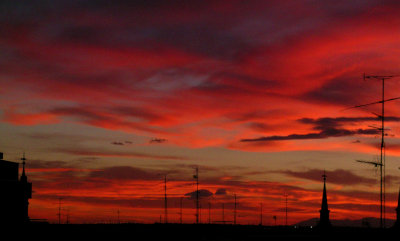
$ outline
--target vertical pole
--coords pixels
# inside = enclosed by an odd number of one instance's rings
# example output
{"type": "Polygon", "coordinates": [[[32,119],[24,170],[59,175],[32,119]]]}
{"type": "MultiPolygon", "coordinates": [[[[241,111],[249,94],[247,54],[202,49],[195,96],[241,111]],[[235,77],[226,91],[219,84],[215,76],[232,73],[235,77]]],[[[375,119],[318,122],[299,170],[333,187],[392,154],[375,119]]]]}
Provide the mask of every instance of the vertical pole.
{"type": "Polygon", "coordinates": [[[236,225],[236,221],[237,209],[236,194],[234,194],[234,225],[236,225]]]}
{"type": "Polygon", "coordinates": [[[182,209],[183,205],[183,197],[181,197],[180,200],[180,224],[184,223],[183,222],[183,207],[182,209]]]}
{"type": "Polygon", "coordinates": [[[289,194],[285,193],[285,200],[286,198],[285,203],[285,226],[289,225],[288,224],[287,220],[288,222],[288,195],[289,194]]]}
{"type": "Polygon", "coordinates": [[[208,211],[208,223],[211,224],[211,204],[209,201],[208,206],[209,210],[208,211]]]}
{"type": "Polygon", "coordinates": [[[381,139],[380,158],[380,173],[381,177],[380,188],[380,202],[381,200],[380,209],[380,227],[382,228],[384,227],[384,223],[382,222],[383,202],[384,199],[382,189],[383,189],[382,184],[383,186],[383,170],[385,167],[384,168],[383,158],[384,138],[384,95],[384,86],[385,78],[382,78],[382,116],[381,114],[382,128],[381,132],[382,134],[381,139]]]}
{"type": "Polygon", "coordinates": [[[58,216],[58,224],[61,224],[61,198],[60,196],[59,201],[58,216]]]}
{"type": "Polygon", "coordinates": [[[201,204],[199,204],[199,223],[203,222],[201,220],[201,207],[202,209],[201,204]]]}
{"type": "Polygon", "coordinates": [[[225,224],[224,211],[224,203],[222,203],[222,223],[225,224]]]}
{"type": "Polygon", "coordinates": [[[198,225],[199,221],[199,182],[198,169],[196,166],[196,222],[198,225]]]}
{"type": "Polygon", "coordinates": [[[260,226],[264,225],[263,224],[263,205],[264,204],[260,203],[260,226]]]}
{"type": "Polygon", "coordinates": [[[164,221],[167,225],[168,222],[168,218],[167,205],[167,175],[165,175],[164,182],[164,209],[165,212],[164,221]]]}

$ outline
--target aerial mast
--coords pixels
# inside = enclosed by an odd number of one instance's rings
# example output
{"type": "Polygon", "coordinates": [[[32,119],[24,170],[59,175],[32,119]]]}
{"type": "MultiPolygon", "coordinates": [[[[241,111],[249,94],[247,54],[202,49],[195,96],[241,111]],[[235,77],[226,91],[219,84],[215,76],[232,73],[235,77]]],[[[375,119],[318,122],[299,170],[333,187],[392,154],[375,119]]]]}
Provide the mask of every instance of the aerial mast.
{"type": "Polygon", "coordinates": [[[385,150],[385,143],[384,139],[385,133],[385,127],[384,123],[385,119],[385,102],[387,102],[395,100],[400,99],[400,97],[393,98],[385,100],[385,80],[393,78],[398,76],[392,75],[367,75],[366,76],[364,72],[363,78],[364,80],[369,79],[374,79],[382,81],[382,99],[379,101],[352,107],[350,108],[356,108],[363,107],[376,104],[381,104],[381,115],[377,115],[381,120],[381,128],[377,128],[381,133],[380,156],[380,163],[375,162],[361,161],[357,161],[360,162],[374,165],[380,168],[380,226],[381,228],[385,227],[385,150]]]}
{"type": "Polygon", "coordinates": [[[260,206],[260,226],[264,225],[263,224],[263,204],[261,201],[260,206]]]}
{"type": "Polygon", "coordinates": [[[287,227],[288,223],[288,194],[286,193],[284,194],[285,198],[285,224],[287,227]]]}
{"type": "Polygon", "coordinates": [[[183,222],[183,207],[182,209],[183,205],[183,197],[180,197],[180,224],[184,223],[183,222]]]}
{"type": "Polygon", "coordinates": [[[168,214],[167,197],[167,174],[165,174],[164,179],[164,221],[166,225],[168,222],[168,214]]]}
{"type": "Polygon", "coordinates": [[[234,225],[236,225],[236,221],[237,211],[237,201],[236,194],[234,194],[234,225]]]}
{"type": "Polygon", "coordinates": [[[193,176],[196,180],[196,224],[200,223],[199,222],[199,180],[198,171],[198,167],[195,168],[196,174],[193,176]]]}

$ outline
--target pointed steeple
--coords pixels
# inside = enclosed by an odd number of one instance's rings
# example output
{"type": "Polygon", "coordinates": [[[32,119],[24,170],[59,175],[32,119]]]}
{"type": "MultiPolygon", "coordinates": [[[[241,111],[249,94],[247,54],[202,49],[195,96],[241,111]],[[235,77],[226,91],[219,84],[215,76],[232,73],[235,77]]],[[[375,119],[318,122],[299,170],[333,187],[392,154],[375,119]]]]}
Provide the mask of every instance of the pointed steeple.
{"type": "Polygon", "coordinates": [[[326,191],[326,177],[327,177],[325,173],[325,170],[323,175],[322,175],[324,182],[323,190],[323,194],[322,201],[321,210],[328,210],[327,196],[326,191]]]}
{"type": "Polygon", "coordinates": [[[318,226],[322,228],[326,228],[331,227],[331,224],[329,219],[329,215],[330,211],[328,208],[327,196],[326,189],[326,175],[324,170],[324,174],[322,176],[324,181],[323,192],[321,208],[320,213],[320,220],[318,224],[318,226]]]}
{"type": "Polygon", "coordinates": [[[25,151],[23,154],[23,157],[21,158],[23,166],[22,173],[20,180],[22,182],[27,183],[27,177],[25,173],[25,159],[26,161],[25,155],[25,151]]]}

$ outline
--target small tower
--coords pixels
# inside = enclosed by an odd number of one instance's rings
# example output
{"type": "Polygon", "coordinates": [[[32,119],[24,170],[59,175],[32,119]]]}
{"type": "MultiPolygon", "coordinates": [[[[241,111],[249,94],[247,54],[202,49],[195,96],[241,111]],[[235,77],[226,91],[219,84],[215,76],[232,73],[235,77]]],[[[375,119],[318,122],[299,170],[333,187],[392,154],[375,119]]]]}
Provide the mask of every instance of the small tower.
{"type": "Polygon", "coordinates": [[[28,209],[29,204],[29,200],[28,199],[32,198],[32,183],[29,183],[25,172],[25,162],[26,158],[25,157],[25,153],[23,153],[23,157],[21,158],[23,167],[21,177],[20,176],[21,194],[21,220],[24,222],[29,222],[28,209]]]}
{"type": "Polygon", "coordinates": [[[22,183],[27,183],[27,177],[25,173],[25,163],[26,165],[25,160],[26,160],[25,156],[25,153],[23,153],[23,157],[21,158],[23,167],[21,176],[20,181],[22,183]]]}
{"type": "Polygon", "coordinates": [[[330,220],[329,219],[329,215],[330,211],[328,208],[327,196],[326,191],[326,177],[325,170],[323,176],[324,183],[323,190],[322,203],[320,213],[320,219],[318,225],[319,228],[330,228],[331,226],[330,220]]]}
{"type": "Polygon", "coordinates": [[[396,209],[397,218],[395,223],[394,226],[394,227],[399,229],[400,227],[400,189],[399,189],[398,204],[397,208],[396,209]]]}
{"type": "Polygon", "coordinates": [[[21,158],[23,166],[22,170],[22,174],[23,175],[19,176],[19,163],[7,161],[2,159],[3,155],[0,152],[0,188],[1,192],[0,205],[0,226],[3,224],[10,224],[25,223],[29,222],[28,210],[29,200],[32,196],[32,183],[28,182],[28,180],[25,171],[25,155],[21,158]]]}

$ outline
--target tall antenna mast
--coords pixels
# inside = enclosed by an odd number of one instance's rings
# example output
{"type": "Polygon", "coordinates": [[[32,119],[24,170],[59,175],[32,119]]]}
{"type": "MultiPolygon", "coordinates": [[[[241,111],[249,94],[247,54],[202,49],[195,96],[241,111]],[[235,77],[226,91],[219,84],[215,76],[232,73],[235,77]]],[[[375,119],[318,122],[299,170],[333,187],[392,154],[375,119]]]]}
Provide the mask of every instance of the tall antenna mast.
{"type": "Polygon", "coordinates": [[[180,197],[180,224],[184,223],[183,222],[183,208],[182,210],[183,204],[183,197],[180,197]]]}
{"type": "Polygon", "coordinates": [[[165,174],[164,179],[164,213],[165,211],[164,217],[164,221],[166,225],[168,222],[168,215],[167,198],[167,174],[165,174]]]}
{"type": "Polygon", "coordinates": [[[62,211],[61,206],[62,203],[61,202],[62,198],[60,196],[59,198],[59,202],[58,205],[59,203],[58,211],[58,215],[57,213],[58,217],[58,224],[61,224],[61,209],[62,211]]]}
{"type": "Polygon", "coordinates": [[[288,224],[288,194],[286,193],[284,194],[285,198],[285,226],[289,225],[288,224]]]}
{"type": "Polygon", "coordinates": [[[208,205],[208,221],[210,225],[211,223],[211,202],[209,202],[208,205]]]}
{"type": "Polygon", "coordinates": [[[118,224],[120,224],[120,211],[118,208],[117,212],[118,224]]]}
{"type": "Polygon", "coordinates": [[[224,203],[222,203],[222,223],[225,224],[225,220],[224,209],[224,203]]]}
{"type": "Polygon", "coordinates": [[[70,216],[70,211],[71,210],[67,209],[67,215],[66,224],[69,224],[70,216]]]}
{"type": "Polygon", "coordinates": [[[379,166],[380,170],[380,226],[381,228],[385,227],[385,151],[384,153],[385,145],[384,139],[385,133],[385,127],[384,123],[385,119],[385,102],[392,101],[400,98],[400,97],[393,98],[385,100],[385,80],[393,78],[398,76],[392,75],[367,75],[366,76],[364,72],[363,78],[364,80],[369,79],[374,79],[382,81],[382,99],[379,101],[352,107],[350,108],[356,108],[363,107],[375,104],[381,104],[381,115],[377,115],[381,120],[381,128],[378,128],[381,132],[380,159],[379,163],[370,162],[366,161],[358,161],[363,163],[372,164],[376,166],[379,166]]]}
{"type": "Polygon", "coordinates": [[[236,221],[237,211],[237,201],[236,194],[234,194],[234,225],[236,225],[236,221]]]}
{"type": "Polygon", "coordinates": [[[195,170],[196,170],[196,174],[193,176],[196,180],[196,222],[198,225],[199,221],[199,180],[198,171],[198,167],[196,167],[195,170]]]}

